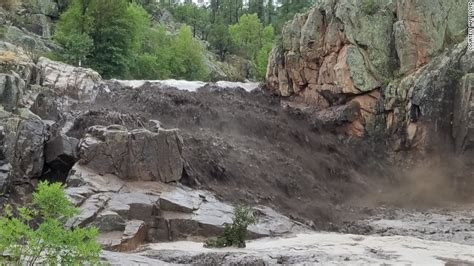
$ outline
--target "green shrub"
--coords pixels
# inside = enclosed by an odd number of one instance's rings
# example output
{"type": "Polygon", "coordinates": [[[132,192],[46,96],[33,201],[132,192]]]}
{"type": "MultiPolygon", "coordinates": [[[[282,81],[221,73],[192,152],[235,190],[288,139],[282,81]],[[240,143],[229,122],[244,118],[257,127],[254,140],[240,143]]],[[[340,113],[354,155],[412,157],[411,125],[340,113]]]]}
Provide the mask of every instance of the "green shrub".
{"type": "Polygon", "coordinates": [[[378,11],[379,7],[375,1],[377,0],[363,0],[362,3],[362,8],[363,12],[367,14],[368,15],[373,15],[378,11]]]}
{"type": "Polygon", "coordinates": [[[65,195],[63,187],[60,183],[49,184],[48,182],[40,182],[36,191],[33,195],[33,199],[30,206],[14,209],[10,206],[6,206],[0,219],[0,265],[6,264],[21,265],[25,264],[32,265],[39,263],[47,265],[73,265],[94,264],[99,262],[100,245],[96,241],[99,231],[95,228],[77,228],[69,229],[64,226],[66,221],[78,212],[65,195]],[[2,258],[7,261],[2,262],[2,258]]]}
{"type": "Polygon", "coordinates": [[[273,43],[267,43],[258,51],[257,56],[255,61],[257,69],[257,78],[262,81],[264,82],[267,69],[269,55],[273,47],[273,43]]]}
{"type": "Polygon", "coordinates": [[[5,36],[7,32],[7,30],[6,26],[0,25],[0,38],[5,38],[5,36]]]}
{"type": "Polygon", "coordinates": [[[226,224],[223,235],[216,239],[212,239],[205,242],[204,247],[219,248],[234,246],[241,248],[246,247],[245,242],[247,234],[247,228],[248,226],[256,223],[256,219],[252,210],[248,206],[240,205],[235,208],[234,213],[234,218],[232,224],[226,224]]]}

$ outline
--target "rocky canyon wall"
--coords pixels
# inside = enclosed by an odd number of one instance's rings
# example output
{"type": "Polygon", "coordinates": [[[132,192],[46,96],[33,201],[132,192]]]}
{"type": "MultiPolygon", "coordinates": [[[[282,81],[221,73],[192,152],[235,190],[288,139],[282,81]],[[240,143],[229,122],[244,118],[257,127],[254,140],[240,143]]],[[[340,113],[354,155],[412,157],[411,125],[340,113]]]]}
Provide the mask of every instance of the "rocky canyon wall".
{"type": "Polygon", "coordinates": [[[351,110],[351,115],[344,115],[339,125],[345,133],[358,136],[382,136],[391,140],[391,146],[395,151],[415,149],[424,152],[431,149],[454,147],[461,153],[472,148],[474,138],[472,85],[474,54],[467,51],[467,1],[461,0],[444,1],[440,0],[375,0],[369,1],[347,0],[325,0],[306,13],[298,15],[284,26],[282,33],[282,41],[272,50],[267,71],[267,87],[275,93],[288,98],[291,103],[312,108],[315,118],[324,117],[339,110],[351,110]]]}

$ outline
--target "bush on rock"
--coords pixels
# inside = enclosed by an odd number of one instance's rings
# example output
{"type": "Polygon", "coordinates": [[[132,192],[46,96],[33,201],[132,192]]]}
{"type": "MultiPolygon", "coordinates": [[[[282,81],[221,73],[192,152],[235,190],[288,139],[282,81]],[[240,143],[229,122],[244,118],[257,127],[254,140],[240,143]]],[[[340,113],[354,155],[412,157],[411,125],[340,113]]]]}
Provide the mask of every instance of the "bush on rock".
{"type": "Polygon", "coordinates": [[[204,247],[219,248],[234,246],[241,248],[243,248],[246,246],[245,242],[247,234],[247,228],[248,226],[256,223],[256,219],[253,212],[251,208],[243,205],[240,205],[235,208],[234,213],[234,218],[232,224],[226,224],[223,235],[216,239],[212,239],[205,242],[204,247]]]}
{"type": "Polygon", "coordinates": [[[39,183],[37,190],[33,195],[32,205],[15,209],[10,206],[5,207],[0,218],[0,264],[31,265],[38,263],[49,265],[71,265],[94,264],[99,262],[100,244],[96,242],[98,231],[95,227],[69,229],[64,226],[67,219],[75,215],[78,211],[66,197],[63,186],[59,183],[50,184],[46,181],[39,183]]]}

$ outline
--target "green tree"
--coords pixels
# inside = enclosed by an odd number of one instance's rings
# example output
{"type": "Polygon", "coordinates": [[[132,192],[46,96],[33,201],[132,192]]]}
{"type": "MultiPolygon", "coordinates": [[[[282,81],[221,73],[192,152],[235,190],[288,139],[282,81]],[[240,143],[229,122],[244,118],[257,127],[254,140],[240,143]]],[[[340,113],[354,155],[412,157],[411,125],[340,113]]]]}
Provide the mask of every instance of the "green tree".
{"type": "Polygon", "coordinates": [[[60,12],[62,12],[67,9],[68,5],[69,7],[70,0],[55,0],[55,1],[57,4],[60,12]]]}
{"type": "Polygon", "coordinates": [[[72,65],[81,66],[91,52],[93,45],[93,40],[86,34],[76,33],[72,33],[68,35],[61,33],[57,33],[55,39],[63,46],[63,50],[55,54],[54,58],[72,65]]]}
{"type": "Polygon", "coordinates": [[[256,66],[257,70],[257,78],[260,80],[264,80],[266,74],[268,62],[268,58],[273,46],[272,43],[267,43],[263,45],[263,46],[258,52],[255,61],[256,66]]]}
{"type": "Polygon", "coordinates": [[[209,12],[207,9],[198,6],[194,4],[182,4],[184,5],[179,5],[172,9],[172,12],[174,16],[178,21],[186,24],[192,27],[193,37],[197,37],[199,35],[202,39],[206,39],[209,29],[210,24],[209,19],[209,12]]]}
{"type": "Polygon", "coordinates": [[[97,69],[105,78],[114,77],[122,77],[127,76],[129,68],[130,60],[133,56],[133,52],[139,49],[140,44],[150,24],[147,12],[138,4],[124,0],[74,0],[68,9],[60,18],[55,36],[55,39],[66,48],[57,57],[67,60],[75,60],[85,58],[85,65],[97,69]],[[84,36],[84,41],[78,43],[74,41],[84,36]],[[90,40],[92,40],[93,45],[89,48],[90,40]]]}
{"type": "Polygon", "coordinates": [[[172,48],[173,36],[169,35],[163,25],[158,27],[149,29],[143,41],[140,49],[136,55],[131,66],[131,77],[138,79],[166,79],[171,77],[171,71],[170,67],[173,54],[172,48]]]}
{"type": "Polygon", "coordinates": [[[172,53],[173,55],[171,65],[171,71],[174,77],[191,80],[203,80],[207,78],[209,70],[205,63],[204,52],[201,44],[192,37],[192,33],[190,27],[186,26],[182,26],[179,31],[172,44],[172,53]]]}
{"type": "Polygon", "coordinates": [[[54,38],[64,49],[54,54],[54,58],[76,66],[85,63],[87,57],[90,53],[93,47],[93,40],[88,34],[93,26],[93,19],[87,12],[89,0],[76,0],[72,2],[67,11],[62,14],[58,23],[57,24],[54,38]]]}
{"type": "Polygon", "coordinates": [[[274,0],[268,0],[267,4],[265,7],[265,21],[267,25],[272,25],[274,21],[274,17],[276,16],[276,11],[275,9],[274,0]]]}
{"type": "Polygon", "coordinates": [[[136,16],[129,13],[129,4],[124,0],[96,0],[92,2],[92,10],[91,14],[94,19],[94,26],[90,34],[94,42],[94,46],[90,58],[90,65],[107,78],[114,77],[126,76],[128,72],[129,60],[138,35],[136,21],[136,16]]]}
{"type": "Polygon", "coordinates": [[[256,14],[246,14],[242,16],[237,24],[231,25],[229,27],[229,31],[230,35],[235,47],[238,47],[238,53],[248,59],[253,59],[260,47],[262,42],[261,42],[263,26],[256,14]]]}
{"type": "Polygon", "coordinates": [[[264,0],[249,0],[249,4],[248,13],[253,14],[257,14],[257,15],[261,22],[264,22],[265,18],[264,19],[265,13],[265,9],[264,0]]]}
{"type": "Polygon", "coordinates": [[[258,18],[256,14],[245,14],[240,18],[239,23],[229,26],[229,31],[233,42],[235,47],[239,47],[238,53],[248,59],[254,60],[258,52],[265,44],[273,42],[274,35],[274,31],[272,26],[263,27],[263,25],[258,18]]]}
{"type": "Polygon", "coordinates": [[[229,31],[234,47],[239,47],[236,52],[248,59],[253,61],[257,69],[257,77],[262,80],[265,76],[268,59],[268,56],[272,48],[274,37],[274,31],[271,25],[264,27],[258,18],[256,14],[246,14],[241,17],[239,23],[229,26],[229,31]]]}
{"type": "Polygon", "coordinates": [[[224,61],[225,57],[232,49],[232,42],[231,37],[228,30],[228,27],[222,23],[217,23],[216,25],[212,27],[208,40],[210,44],[214,49],[217,54],[218,54],[221,61],[224,61]]]}
{"type": "Polygon", "coordinates": [[[4,209],[4,213],[0,220],[0,254],[3,254],[8,264],[24,264],[33,265],[38,262],[48,265],[66,265],[93,264],[99,262],[100,246],[96,241],[99,231],[95,228],[77,228],[69,229],[64,226],[67,219],[75,215],[78,211],[67,198],[62,185],[58,183],[50,184],[46,182],[40,182],[36,191],[33,195],[31,206],[18,208],[15,212],[8,206],[4,209]]]}
{"type": "Polygon", "coordinates": [[[135,51],[139,50],[146,36],[149,32],[150,27],[151,23],[150,20],[150,16],[146,10],[139,4],[135,2],[131,2],[128,6],[127,11],[127,15],[129,16],[129,20],[131,24],[131,30],[134,34],[130,36],[133,37],[132,42],[132,49],[135,51]]]}

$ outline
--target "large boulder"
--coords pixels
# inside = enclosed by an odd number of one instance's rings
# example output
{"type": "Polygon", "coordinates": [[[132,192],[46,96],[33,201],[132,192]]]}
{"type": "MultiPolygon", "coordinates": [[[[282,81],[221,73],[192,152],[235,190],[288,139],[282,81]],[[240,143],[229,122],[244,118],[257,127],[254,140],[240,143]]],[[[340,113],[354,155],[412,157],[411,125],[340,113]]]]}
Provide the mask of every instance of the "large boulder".
{"type": "Polygon", "coordinates": [[[146,129],[137,129],[129,131],[124,126],[113,125],[108,127],[100,126],[96,126],[89,128],[88,133],[85,138],[81,140],[80,147],[80,163],[94,169],[100,173],[107,173],[114,174],[124,179],[129,180],[155,181],[170,182],[180,180],[183,172],[183,160],[181,154],[182,141],[179,136],[177,130],[172,130],[158,129],[157,132],[152,132],[146,129]]]}
{"type": "MultiPolygon", "coordinates": [[[[89,111],[81,114],[75,118],[71,127],[67,132],[68,136],[72,136],[78,138],[84,137],[88,129],[93,126],[97,126],[120,125],[126,128],[148,128],[149,121],[140,116],[132,113],[122,113],[111,111],[103,110],[95,111],[89,111]]],[[[53,99],[50,100],[54,101],[53,99]]]]}
{"type": "MultiPolygon", "coordinates": [[[[40,35],[35,34],[30,32],[27,28],[34,29],[41,26],[35,25],[29,25],[30,21],[37,16],[31,16],[24,20],[18,27],[13,25],[11,26],[6,26],[6,31],[4,37],[4,39],[9,41],[11,43],[17,45],[17,49],[23,50],[29,59],[35,63],[36,63],[39,58],[41,54],[48,53],[55,50],[61,49],[56,43],[49,38],[44,38],[40,35]]],[[[48,29],[38,28],[37,30],[43,34],[43,31],[50,32],[50,24],[44,26],[48,29]]],[[[47,23],[47,21],[44,21],[40,23],[47,23]]]]}
{"type": "Polygon", "coordinates": [[[40,92],[36,96],[32,102],[30,109],[31,111],[40,117],[45,120],[57,121],[61,119],[63,115],[63,111],[62,107],[61,100],[54,91],[42,88],[40,92]]]}
{"type": "Polygon", "coordinates": [[[12,167],[11,174],[13,183],[29,183],[31,178],[38,177],[41,175],[44,163],[44,144],[48,136],[46,125],[37,117],[32,114],[25,111],[22,115],[9,117],[5,122],[4,126],[5,130],[4,151],[5,157],[12,167]],[[29,114],[29,118],[25,116],[29,114]]]}
{"type": "MultiPolygon", "coordinates": [[[[391,53],[392,47],[391,39],[395,8],[392,2],[375,0],[376,10],[366,11],[362,1],[349,0],[323,1],[306,14],[298,15],[284,26],[282,34],[283,38],[281,46],[274,48],[270,56],[267,72],[268,88],[281,96],[295,96],[295,100],[322,109],[346,103],[347,98],[365,94],[369,94],[379,89],[383,81],[390,76],[395,66],[391,53]]],[[[371,122],[373,115],[367,115],[353,121],[354,125],[347,128],[361,127],[371,122]]],[[[362,135],[358,129],[356,135],[362,135]]]]}
{"type": "Polygon", "coordinates": [[[51,18],[46,15],[42,14],[32,14],[28,16],[27,16],[22,19],[22,26],[28,31],[37,35],[45,38],[46,39],[50,39],[52,35],[53,23],[51,18]]]}
{"type": "Polygon", "coordinates": [[[0,73],[0,105],[2,105],[6,111],[10,112],[16,109],[25,88],[25,82],[20,78],[18,76],[0,73]]]}
{"type": "Polygon", "coordinates": [[[467,41],[465,41],[446,51],[426,65],[415,72],[391,83],[383,91],[385,100],[383,114],[385,118],[387,131],[392,135],[397,135],[401,142],[395,145],[397,149],[416,149],[422,151],[430,150],[435,151],[452,150],[453,131],[458,146],[463,147],[469,131],[470,115],[469,107],[471,103],[469,79],[470,75],[466,75],[474,70],[473,68],[468,68],[463,62],[474,60],[474,53],[467,53],[467,41]],[[454,124],[452,118],[454,113],[454,124]]]}
{"type": "Polygon", "coordinates": [[[96,85],[101,82],[101,76],[96,72],[90,69],[78,67],[76,67],[62,63],[53,61],[43,57],[39,59],[38,65],[41,83],[40,85],[51,88],[60,96],[67,96],[73,99],[86,101],[93,100],[97,94],[96,85]]]}

